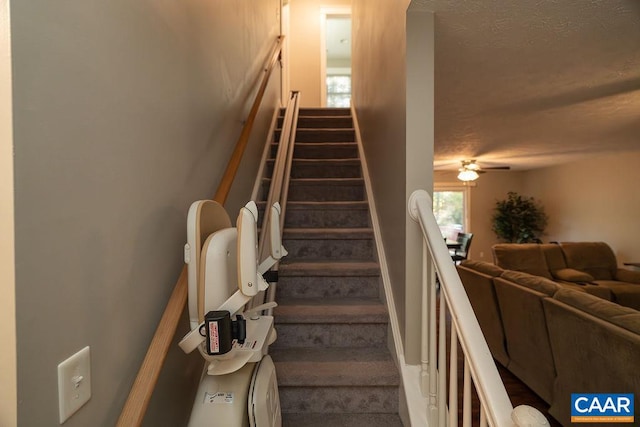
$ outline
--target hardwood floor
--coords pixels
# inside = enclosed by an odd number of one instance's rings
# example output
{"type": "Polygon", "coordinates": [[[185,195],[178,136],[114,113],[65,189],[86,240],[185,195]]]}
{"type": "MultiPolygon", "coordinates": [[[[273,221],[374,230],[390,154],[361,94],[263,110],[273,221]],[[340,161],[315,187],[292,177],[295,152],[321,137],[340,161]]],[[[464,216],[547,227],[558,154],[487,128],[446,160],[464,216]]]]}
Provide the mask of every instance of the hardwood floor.
{"type": "Polygon", "coordinates": [[[552,416],[548,414],[549,405],[540,398],[521,381],[505,368],[498,363],[497,362],[498,369],[508,394],[514,407],[521,405],[528,405],[534,407],[543,413],[549,422],[551,426],[562,426],[552,416]]]}
{"type": "MultiPolygon", "coordinates": [[[[505,368],[496,361],[496,366],[504,384],[508,395],[514,408],[520,405],[529,405],[539,410],[547,419],[551,427],[562,427],[548,412],[549,405],[539,397],[521,381],[505,368]]],[[[458,352],[458,424],[462,426],[462,410],[463,370],[464,362],[460,346],[458,352]]],[[[480,407],[478,397],[474,387],[472,387],[472,426],[480,426],[480,407]]]]}

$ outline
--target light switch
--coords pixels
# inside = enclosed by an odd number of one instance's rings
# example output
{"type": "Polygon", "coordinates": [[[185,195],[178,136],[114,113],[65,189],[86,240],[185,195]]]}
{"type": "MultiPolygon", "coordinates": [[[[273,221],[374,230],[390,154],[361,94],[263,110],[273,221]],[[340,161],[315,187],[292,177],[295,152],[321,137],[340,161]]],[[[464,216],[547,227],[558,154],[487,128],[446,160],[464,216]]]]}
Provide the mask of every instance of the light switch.
{"type": "Polygon", "coordinates": [[[58,383],[59,405],[60,424],[62,424],[87,402],[91,396],[90,352],[89,346],[87,346],[58,365],[58,383]]]}

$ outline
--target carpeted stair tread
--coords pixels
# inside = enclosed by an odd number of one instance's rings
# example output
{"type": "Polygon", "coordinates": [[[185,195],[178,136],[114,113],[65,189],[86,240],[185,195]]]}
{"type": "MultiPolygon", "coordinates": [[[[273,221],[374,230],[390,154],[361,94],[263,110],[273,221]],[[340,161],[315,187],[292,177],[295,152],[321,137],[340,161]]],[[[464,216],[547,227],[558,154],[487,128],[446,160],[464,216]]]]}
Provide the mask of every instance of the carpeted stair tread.
{"type": "Polygon", "coordinates": [[[399,404],[399,387],[367,386],[357,386],[353,387],[282,387],[280,391],[282,413],[314,413],[337,414],[379,413],[388,414],[398,412],[399,404]]]}
{"type": "MultiPolygon", "coordinates": [[[[361,201],[366,199],[364,180],[361,178],[296,178],[290,180],[288,195],[288,200],[295,201],[361,201]]],[[[263,180],[263,189],[267,190],[271,180],[263,180]]]]}
{"type": "MultiPolygon", "coordinates": [[[[353,128],[321,129],[302,129],[298,128],[296,132],[295,141],[296,143],[313,142],[323,143],[330,142],[350,142],[355,141],[355,131],[353,128]]],[[[276,138],[278,133],[276,130],[276,138]]]]}
{"type": "MultiPolygon", "coordinates": [[[[311,348],[276,348],[269,353],[281,362],[294,363],[304,363],[308,362],[313,363],[329,362],[333,363],[342,362],[347,362],[355,360],[363,362],[388,362],[395,365],[387,348],[383,347],[343,348],[334,348],[328,347],[323,349],[311,348]]],[[[395,381],[399,381],[399,373],[394,371],[395,381]]]]}
{"type": "MultiPolygon", "coordinates": [[[[300,116],[299,114],[297,125],[298,128],[306,129],[321,128],[353,128],[353,119],[349,116],[300,116]]],[[[280,116],[277,121],[276,130],[281,130],[284,120],[284,116],[280,116]]]]}
{"type": "Polygon", "coordinates": [[[333,107],[326,108],[299,108],[299,116],[351,116],[351,111],[349,108],[333,107]]]}
{"type": "Polygon", "coordinates": [[[279,267],[279,275],[284,276],[380,276],[380,270],[379,265],[375,262],[329,262],[325,261],[321,262],[296,262],[288,263],[285,256],[279,267]]]}
{"type": "MultiPolygon", "coordinates": [[[[329,201],[325,202],[309,201],[291,201],[286,205],[285,222],[285,230],[291,228],[366,228],[371,227],[371,223],[367,201],[329,201]]],[[[258,208],[263,216],[265,203],[259,201],[258,208]]]]}
{"type": "MultiPolygon", "coordinates": [[[[298,127],[296,131],[295,140],[296,143],[301,142],[348,142],[355,141],[355,130],[352,128],[302,128],[298,127]]],[[[274,133],[274,141],[279,140],[281,131],[276,129],[274,133]]]]}
{"type": "Polygon", "coordinates": [[[357,229],[325,228],[307,228],[303,229],[289,228],[283,235],[283,244],[289,253],[287,257],[289,261],[320,261],[345,260],[374,261],[376,257],[374,235],[372,229],[362,228],[357,229]]]}
{"type": "MultiPolygon", "coordinates": [[[[339,177],[332,177],[328,178],[324,177],[318,178],[290,178],[290,185],[309,185],[307,186],[315,185],[320,186],[333,185],[337,186],[342,185],[356,185],[364,183],[364,179],[360,177],[351,177],[347,178],[339,177]]],[[[261,182],[269,188],[271,182],[271,178],[264,178],[261,182]]]]}
{"type": "Polygon", "coordinates": [[[367,414],[369,413],[342,413],[338,414],[316,413],[283,413],[283,427],[324,427],[328,426],[335,427],[403,427],[401,419],[397,414],[377,413],[367,414]]]}
{"type": "Polygon", "coordinates": [[[283,239],[334,239],[357,240],[365,239],[374,237],[373,230],[372,228],[286,228],[283,234],[283,239]]]}
{"type": "MultiPolygon", "coordinates": [[[[319,128],[317,127],[326,128],[353,128],[353,121],[351,116],[301,116],[299,115],[297,124],[298,128],[319,128]]],[[[279,125],[280,127],[283,120],[279,120],[279,125]]]]}
{"type": "Polygon", "coordinates": [[[319,127],[321,128],[308,126],[306,127],[297,127],[297,131],[310,132],[325,132],[329,133],[343,131],[352,132],[356,130],[352,127],[342,128],[344,127],[319,127]]]}
{"type": "MultiPolygon", "coordinates": [[[[286,208],[287,211],[294,210],[363,210],[368,211],[368,201],[288,201],[286,208]]],[[[264,200],[255,202],[259,210],[263,211],[267,201],[264,200]]]]}
{"type": "MultiPolygon", "coordinates": [[[[292,159],[292,167],[297,169],[300,168],[322,168],[337,167],[344,168],[350,166],[360,168],[360,159],[333,159],[329,158],[311,159],[304,158],[302,159],[292,159]]],[[[267,159],[267,165],[271,171],[275,162],[275,158],[267,159]]]]}
{"type": "MultiPolygon", "coordinates": [[[[330,151],[331,148],[338,147],[353,147],[357,148],[357,143],[352,141],[324,141],[326,142],[318,141],[309,142],[305,141],[296,141],[296,147],[314,147],[321,148],[326,151],[330,151]]],[[[332,159],[336,159],[331,157],[321,157],[323,158],[332,159]]],[[[295,157],[295,148],[294,150],[294,159],[295,157]]],[[[273,144],[277,146],[274,142],[273,144]]]]}
{"type": "MultiPolygon", "coordinates": [[[[329,201],[325,202],[307,201],[292,201],[287,203],[287,210],[296,209],[316,209],[331,210],[354,209],[359,209],[368,210],[368,201],[329,201]]],[[[264,207],[265,202],[259,202],[258,205],[262,204],[264,207]]]]}
{"type": "Polygon", "coordinates": [[[280,275],[277,291],[278,299],[285,299],[298,298],[303,299],[326,298],[380,298],[380,276],[346,276],[320,277],[308,276],[304,277],[298,276],[286,276],[280,275]]]}
{"type": "Polygon", "coordinates": [[[290,180],[290,184],[318,185],[344,185],[363,184],[365,179],[361,178],[294,178],[290,180]]]}
{"type": "Polygon", "coordinates": [[[370,348],[309,348],[287,349],[274,349],[272,355],[279,361],[275,363],[279,386],[379,386],[399,386],[399,376],[394,362],[386,348],[368,347],[370,348]]]}
{"type": "Polygon", "coordinates": [[[342,165],[355,165],[360,166],[360,162],[359,159],[327,158],[322,158],[318,159],[292,159],[293,164],[297,166],[298,165],[304,166],[310,164],[318,164],[327,165],[331,164],[342,165]]]}
{"type": "MultiPolygon", "coordinates": [[[[355,159],[359,158],[358,144],[354,142],[344,141],[335,141],[333,142],[296,142],[295,144],[293,156],[294,159],[334,159],[338,158],[351,159],[355,159]]],[[[277,143],[271,146],[271,156],[274,156],[277,151],[277,143]]]]}
{"type": "Polygon", "coordinates": [[[276,323],[325,323],[329,324],[336,323],[388,323],[388,314],[385,306],[377,299],[349,299],[345,298],[340,300],[324,299],[312,299],[278,300],[278,306],[274,310],[275,319],[276,323]]]}
{"type": "MultiPolygon", "coordinates": [[[[360,163],[358,159],[318,159],[304,158],[302,159],[294,159],[292,162],[291,178],[362,178],[362,173],[360,163]]],[[[269,166],[269,170],[273,169],[269,166]]]]}
{"type": "MultiPolygon", "coordinates": [[[[294,149],[293,159],[336,159],[340,158],[345,159],[355,159],[359,158],[358,146],[356,142],[342,141],[335,141],[331,142],[296,142],[294,149]]],[[[278,148],[278,143],[272,142],[270,145],[270,158],[275,158],[278,148]]]]}

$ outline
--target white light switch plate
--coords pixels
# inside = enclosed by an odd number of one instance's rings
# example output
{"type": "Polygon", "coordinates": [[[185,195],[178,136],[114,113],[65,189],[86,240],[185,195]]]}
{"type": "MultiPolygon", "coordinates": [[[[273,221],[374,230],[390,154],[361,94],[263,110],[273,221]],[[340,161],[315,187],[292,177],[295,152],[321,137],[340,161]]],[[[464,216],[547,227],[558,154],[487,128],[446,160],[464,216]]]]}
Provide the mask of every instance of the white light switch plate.
{"type": "Polygon", "coordinates": [[[62,424],[87,402],[91,396],[90,354],[90,348],[87,346],[58,365],[58,383],[59,405],[60,424],[62,424]]]}

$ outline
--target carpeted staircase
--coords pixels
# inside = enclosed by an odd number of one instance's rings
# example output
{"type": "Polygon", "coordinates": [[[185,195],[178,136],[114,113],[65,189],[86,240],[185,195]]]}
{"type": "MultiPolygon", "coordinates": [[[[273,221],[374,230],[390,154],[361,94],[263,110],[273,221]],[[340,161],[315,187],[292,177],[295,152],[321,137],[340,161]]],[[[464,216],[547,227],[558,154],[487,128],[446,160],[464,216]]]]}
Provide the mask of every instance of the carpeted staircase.
{"type": "MultiPolygon", "coordinates": [[[[270,352],[276,366],[284,426],[346,426],[389,427],[402,425],[398,415],[399,387],[398,370],[387,347],[389,328],[387,311],[383,302],[380,273],[353,123],[349,109],[300,109],[286,212],[283,243],[289,254],[280,265],[276,300],[279,304],[274,313],[278,337],[270,352]]],[[[272,158],[277,148],[274,142],[272,149],[272,158]]]]}

